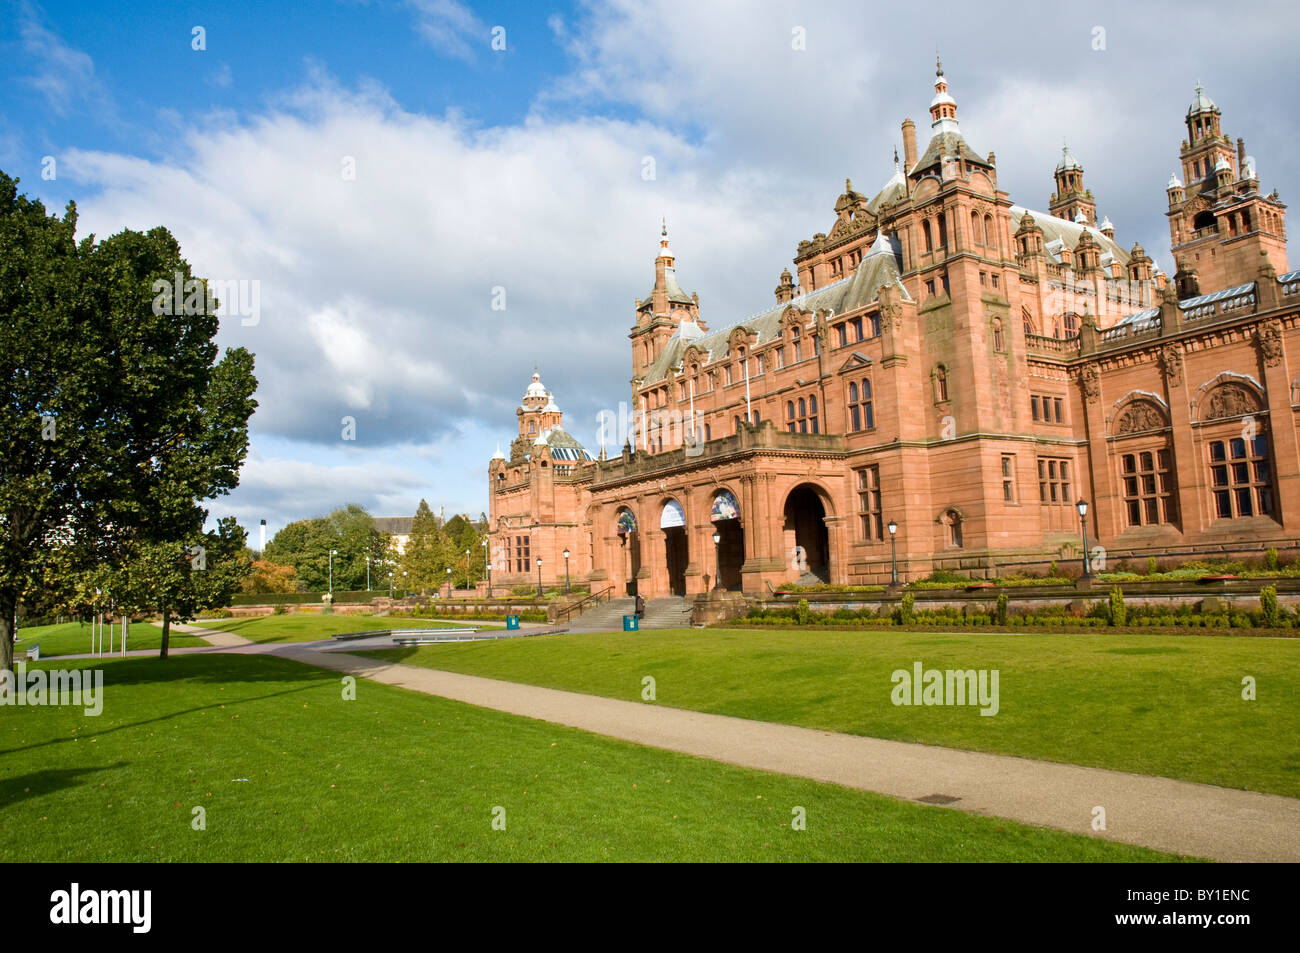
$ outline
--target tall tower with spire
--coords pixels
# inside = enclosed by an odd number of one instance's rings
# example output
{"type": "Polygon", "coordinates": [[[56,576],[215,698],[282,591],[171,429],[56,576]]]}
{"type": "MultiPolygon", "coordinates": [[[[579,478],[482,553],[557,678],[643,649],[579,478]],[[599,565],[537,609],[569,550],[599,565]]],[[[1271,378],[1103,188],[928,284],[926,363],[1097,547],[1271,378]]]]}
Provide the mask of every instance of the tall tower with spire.
{"type": "Polygon", "coordinates": [[[661,225],[660,249],[655,261],[655,283],[648,297],[636,300],[636,323],[629,336],[633,343],[633,380],[641,379],[662,353],[665,344],[683,323],[695,323],[704,331],[705,327],[699,318],[698,295],[684,293],[675,274],[674,257],[669,247],[666,220],[661,225]]]}
{"type": "Polygon", "coordinates": [[[1056,191],[1050,197],[1049,210],[1052,215],[1073,222],[1091,225],[1096,225],[1096,207],[1091,191],[1085,188],[1082,165],[1070,151],[1068,145],[1063,145],[1062,158],[1055,170],[1056,191]]]}
{"type": "Polygon", "coordinates": [[[1206,293],[1255,281],[1263,257],[1280,273],[1286,272],[1285,206],[1278,198],[1276,190],[1267,196],[1261,193],[1254,162],[1246,155],[1244,140],[1239,138],[1235,146],[1221,128],[1221,111],[1198,82],[1185,118],[1188,134],[1180,149],[1182,180],[1172,174],[1167,189],[1171,247],[1180,274],[1195,277],[1184,282],[1184,290],[1206,293]]]}

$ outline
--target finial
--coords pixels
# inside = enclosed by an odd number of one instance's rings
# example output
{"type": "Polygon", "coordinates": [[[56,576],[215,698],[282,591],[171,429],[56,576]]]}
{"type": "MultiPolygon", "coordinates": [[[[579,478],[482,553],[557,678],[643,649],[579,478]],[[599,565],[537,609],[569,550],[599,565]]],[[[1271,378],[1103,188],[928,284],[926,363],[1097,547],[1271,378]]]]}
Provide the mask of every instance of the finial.
{"type": "Polygon", "coordinates": [[[851,180],[846,176],[845,185],[845,189],[846,193],[852,192],[851,180]]]}
{"type": "Polygon", "coordinates": [[[667,233],[666,226],[666,216],[661,219],[661,237],[666,238],[667,233]]]}
{"type": "Polygon", "coordinates": [[[942,77],[944,74],[938,49],[936,46],[936,76],[942,77]]]}

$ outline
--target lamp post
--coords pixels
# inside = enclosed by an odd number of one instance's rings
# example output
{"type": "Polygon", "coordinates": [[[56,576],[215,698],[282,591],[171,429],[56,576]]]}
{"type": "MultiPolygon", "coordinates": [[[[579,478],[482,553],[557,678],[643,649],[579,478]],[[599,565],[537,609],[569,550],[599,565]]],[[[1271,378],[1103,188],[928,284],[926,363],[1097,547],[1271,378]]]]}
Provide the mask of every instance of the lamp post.
{"type": "Polygon", "coordinates": [[[538,597],[540,600],[544,596],[542,584],[541,568],[542,566],[542,558],[539,556],[536,560],[536,564],[538,573],[538,597]]]}
{"type": "Polygon", "coordinates": [[[451,599],[452,583],[452,569],[448,566],[446,569],[448,591],[447,594],[447,598],[451,599]]]}
{"type": "Polygon", "coordinates": [[[566,586],[565,590],[567,594],[571,592],[570,580],[569,561],[571,553],[568,548],[564,549],[562,554],[565,561],[566,586]]]}
{"type": "Polygon", "coordinates": [[[1083,569],[1081,580],[1087,580],[1091,579],[1091,574],[1089,568],[1086,522],[1086,517],[1088,509],[1088,502],[1081,498],[1075,504],[1081,520],[1081,530],[1083,542],[1083,569]]]}
{"type": "Polygon", "coordinates": [[[367,586],[366,586],[368,593],[371,589],[371,577],[370,573],[371,565],[371,555],[367,554],[366,558],[367,576],[367,586]]]}
{"type": "Polygon", "coordinates": [[[465,551],[466,563],[466,588],[470,588],[470,560],[471,550],[467,548],[465,551]]]}
{"type": "Polygon", "coordinates": [[[891,586],[897,586],[899,582],[896,560],[896,534],[898,526],[895,520],[891,519],[887,525],[891,543],[891,586]]]}
{"type": "Polygon", "coordinates": [[[715,574],[713,590],[720,590],[720,542],[721,538],[720,533],[715,532],[712,537],[715,547],[715,574]]]}
{"type": "Polygon", "coordinates": [[[484,550],[485,570],[487,581],[487,586],[488,596],[490,599],[491,593],[491,571],[490,556],[489,541],[486,537],[481,544],[484,550]]]}
{"type": "Polygon", "coordinates": [[[394,574],[391,570],[389,574],[390,580],[390,601],[393,597],[393,584],[394,574]]]}
{"type": "Polygon", "coordinates": [[[333,589],[332,574],[332,564],[333,556],[337,554],[337,550],[331,549],[329,557],[329,592],[332,598],[333,589]]]}
{"type": "Polygon", "coordinates": [[[409,590],[407,578],[409,573],[407,570],[403,570],[404,581],[403,592],[403,596],[405,600],[409,590]]]}

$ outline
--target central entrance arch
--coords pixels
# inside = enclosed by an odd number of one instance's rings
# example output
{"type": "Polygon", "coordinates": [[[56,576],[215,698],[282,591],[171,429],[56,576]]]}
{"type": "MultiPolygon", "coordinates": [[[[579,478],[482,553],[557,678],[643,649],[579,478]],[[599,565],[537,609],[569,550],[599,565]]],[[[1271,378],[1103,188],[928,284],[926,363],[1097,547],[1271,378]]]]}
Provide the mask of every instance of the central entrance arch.
{"type": "Polygon", "coordinates": [[[744,562],[744,535],[738,501],[732,492],[724,489],[714,495],[710,509],[710,520],[719,539],[715,546],[716,557],[716,579],[715,588],[738,590],[742,588],[741,570],[744,562]]]}
{"type": "Polygon", "coordinates": [[[683,509],[676,499],[669,499],[664,505],[661,513],[660,526],[665,535],[665,550],[670,594],[676,596],[686,596],[686,569],[689,562],[689,549],[683,509]]]}
{"type": "Polygon", "coordinates": [[[801,484],[793,489],[787,498],[784,510],[784,530],[788,562],[791,567],[802,574],[811,574],[823,582],[830,582],[830,557],[829,536],[825,520],[827,513],[820,493],[811,484],[801,484]]]}

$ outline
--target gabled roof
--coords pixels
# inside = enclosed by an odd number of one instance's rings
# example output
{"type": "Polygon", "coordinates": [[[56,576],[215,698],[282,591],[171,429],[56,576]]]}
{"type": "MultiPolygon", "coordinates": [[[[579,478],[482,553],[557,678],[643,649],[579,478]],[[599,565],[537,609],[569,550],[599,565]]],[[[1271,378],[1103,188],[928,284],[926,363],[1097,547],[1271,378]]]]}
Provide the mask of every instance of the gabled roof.
{"type": "Polygon", "coordinates": [[[549,448],[551,456],[554,460],[571,461],[594,460],[592,456],[577,439],[573,437],[559,427],[553,427],[541,432],[534,442],[534,446],[543,444],[549,448]]]}
{"type": "Polygon", "coordinates": [[[378,532],[393,535],[410,535],[413,523],[414,516],[404,516],[400,517],[373,517],[373,528],[378,532]]]}
{"type": "MultiPolygon", "coordinates": [[[[756,334],[756,343],[766,343],[781,335],[781,316],[792,306],[803,311],[829,310],[837,315],[863,307],[877,299],[879,287],[896,282],[905,300],[911,300],[899,279],[901,272],[901,253],[897,241],[888,237],[878,236],[877,241],[852,274],[834,283],[796,297],[787,303],[776,305],[769,309],[699,337],[685,337],[680,327],[668,341],[659,357],[645,374],[644,383],[650,383],[664,379],[670,370],[681,365],[686,348],[692,345],[705,354],[705,362],[716,360],[727,351],[730,334],[740,326],[756,334]]],[[[810,327],[812,322],[805,322],[805,327],[810,327]]]]}
{"type": "Polygon", "coordinates": [[[1128,252],[1112,239],[1103,234],[1098,227],[1069,221],[1046,213],[1014,205],[1009,210],[1012,223],[1019,227],[1019,223],[1025,214],[1029,214],[1043,234],[1044,248],[1050,261],[1060,264],[1059,254],[1062,247],[1074,249],[1083,233],[1087,231],[1096,244],[1100,246],[1102,266],[1107,266],[1113,261],[1117,261],[1123,266],[1127,266],[1130,257],[1128,252]]]}

